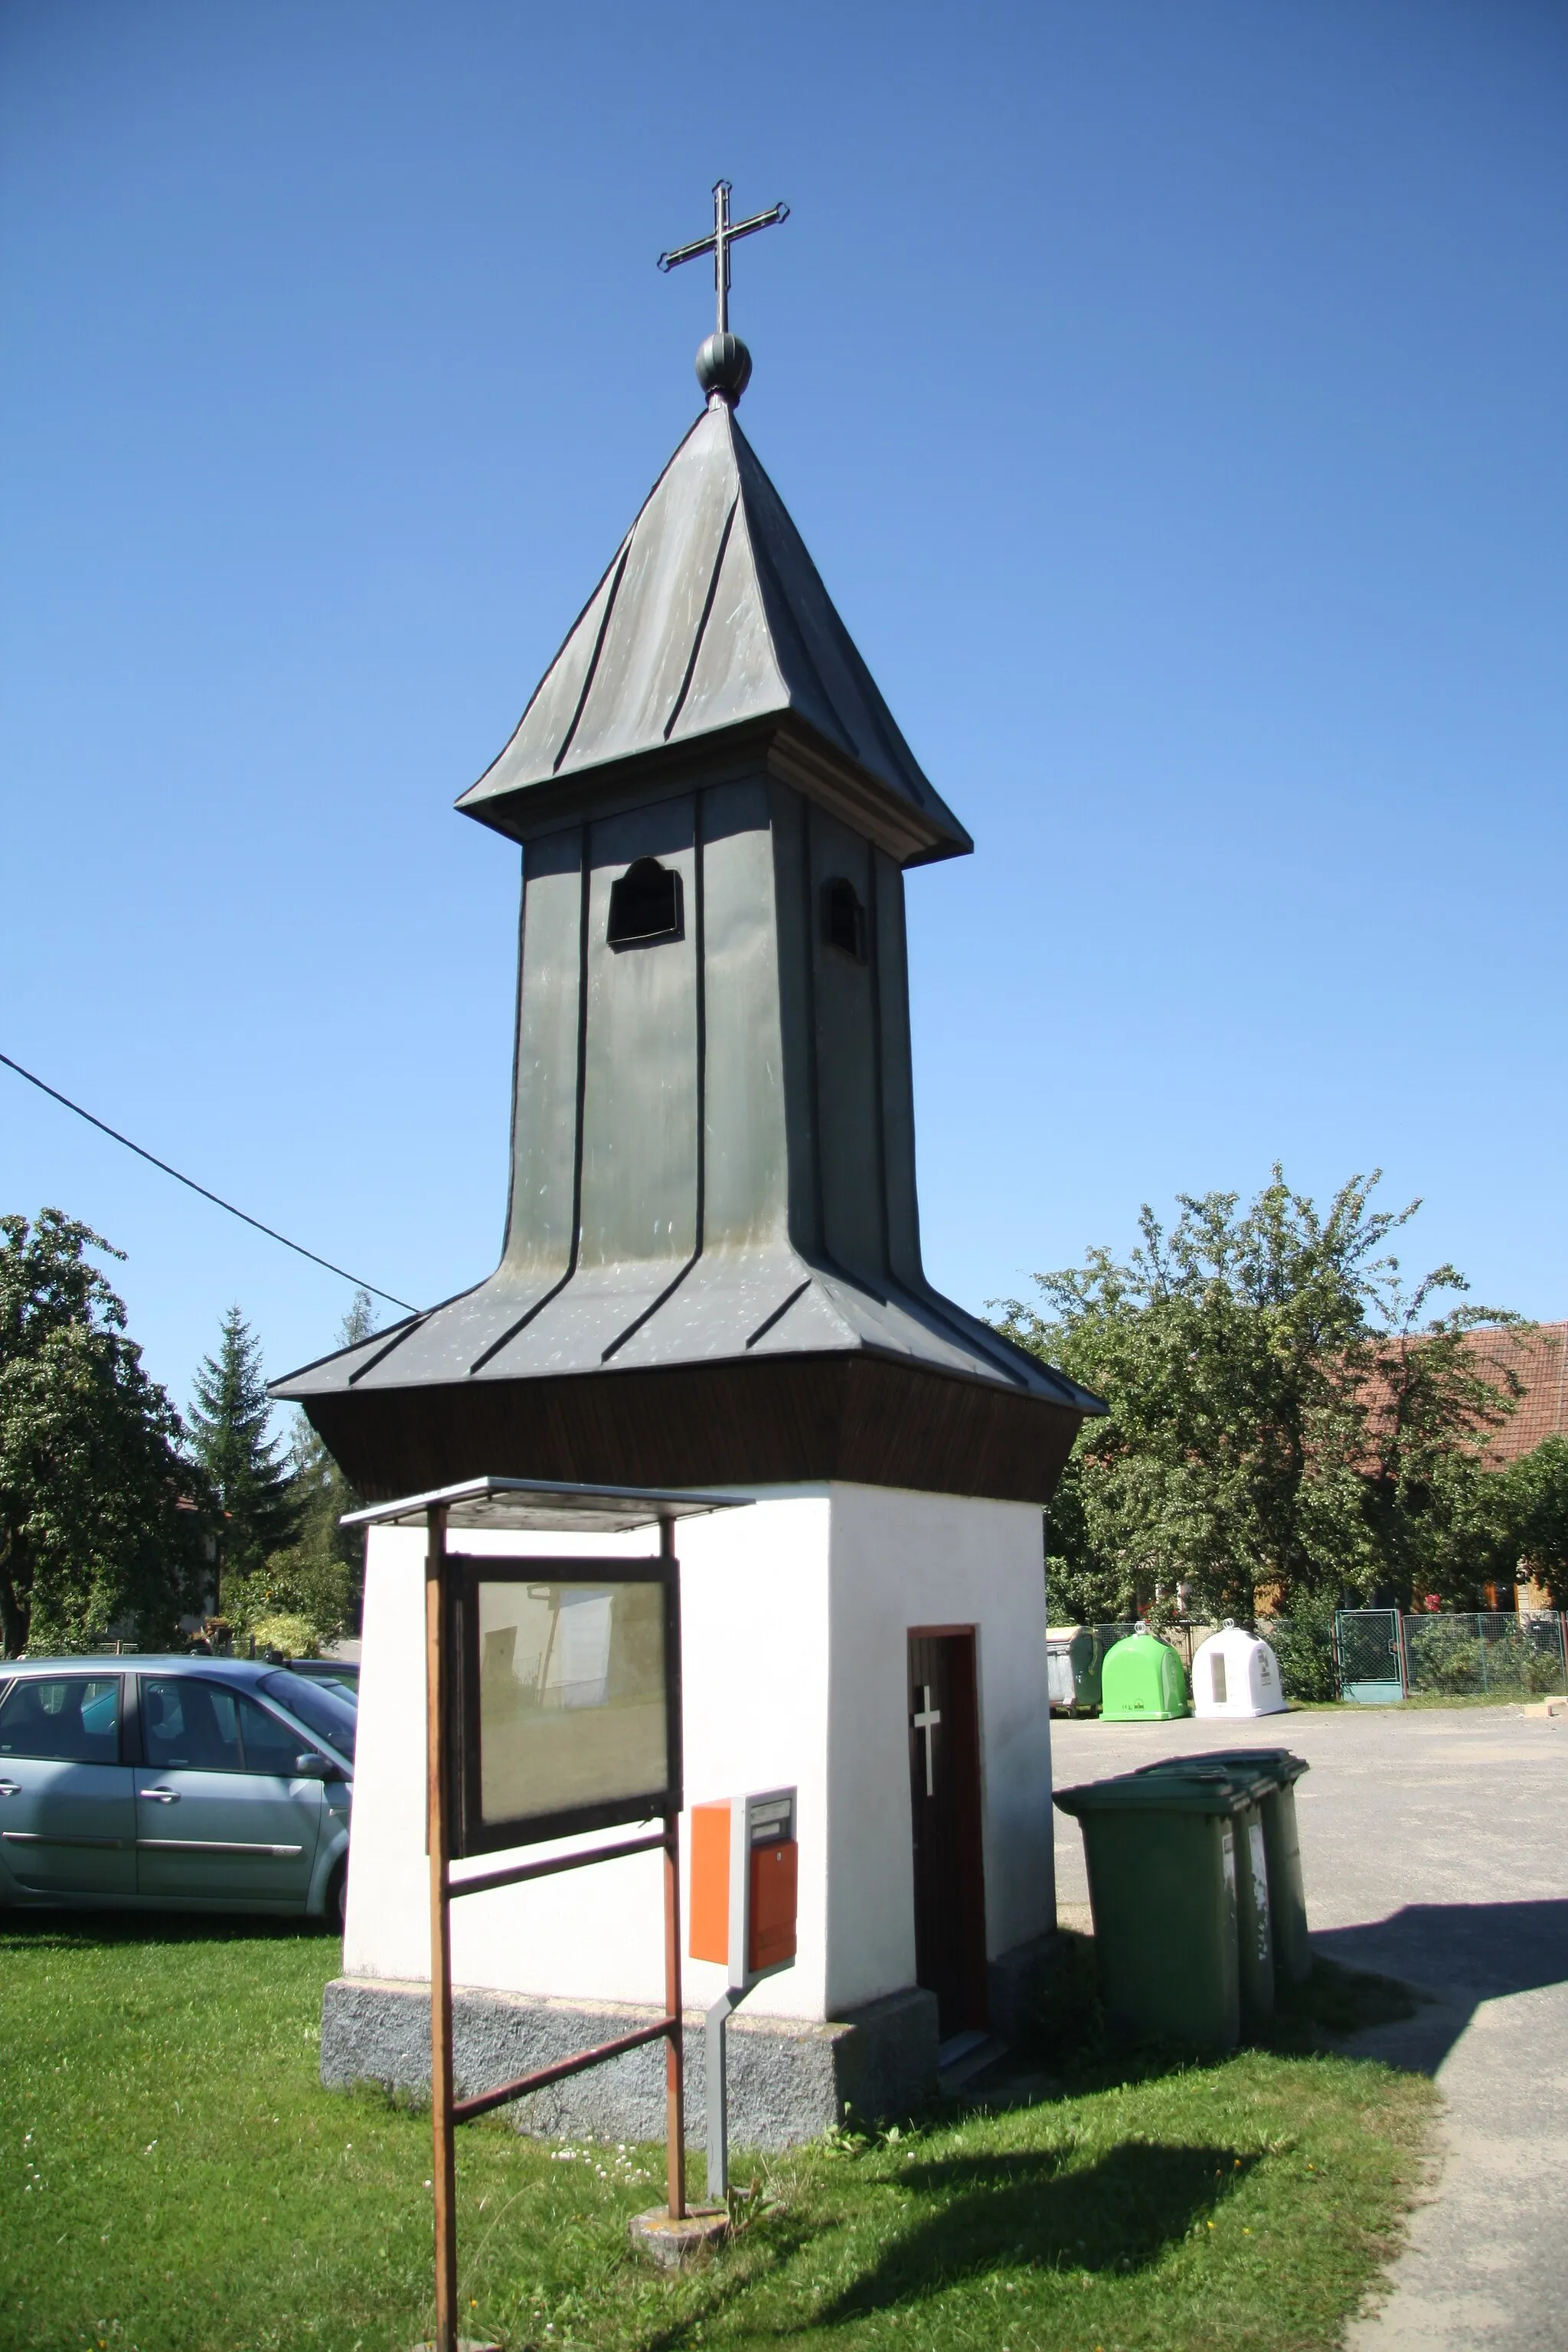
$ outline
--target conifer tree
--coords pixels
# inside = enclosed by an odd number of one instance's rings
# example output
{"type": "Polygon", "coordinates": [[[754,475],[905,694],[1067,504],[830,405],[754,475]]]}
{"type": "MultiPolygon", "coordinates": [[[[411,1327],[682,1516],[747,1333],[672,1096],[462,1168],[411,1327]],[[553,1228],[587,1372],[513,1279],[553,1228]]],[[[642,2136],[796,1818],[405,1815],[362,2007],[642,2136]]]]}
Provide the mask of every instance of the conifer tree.
{"type": "Polygon", "coordinates": [[[223,1515],[219,1536],[219,1576],[253,1573],[271,1552],[289,1542],[298,1513],[279,1453],[281,1442],[268,1435],[269,1407],[262,1370],[259,1346],[237,1305],[223,1318],[218,1353],[205,1359],[194,1382],[195,1402],[190,1418],[191,1446],[223,1515]]]}
{"type": "MultiPolygon", "coordinates": [[[[340,1519],[361,1502],[326,1446],[304,1415],[299,1413],[289,1443],[288,1466],[289,1493],[296,1514],[291,1539],[268,1556],[260,1569],[242,1578],[231,1578],[226,1592],[225,1612],[244,1633],[291,1646],[308,1637],[311,1644],[324,1643],[358,1628],[363,1593],[364,1536],[342,1529],[340,1519]]],[[[368,1293],[357,1291],[339,1333],[341,1345],[355,1346],[373,1333],[376,1317],[368,1293]]]]}

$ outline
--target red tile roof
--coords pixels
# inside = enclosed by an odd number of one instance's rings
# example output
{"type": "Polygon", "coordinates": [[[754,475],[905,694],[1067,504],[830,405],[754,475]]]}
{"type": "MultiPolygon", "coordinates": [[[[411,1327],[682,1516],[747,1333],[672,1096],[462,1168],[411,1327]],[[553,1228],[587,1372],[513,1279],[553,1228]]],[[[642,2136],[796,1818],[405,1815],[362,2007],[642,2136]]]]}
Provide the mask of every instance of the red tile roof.
{"type": "Polygon", "coordinates": [[[1500,1389],[1510,1368],[1523,1388],[1510,1418],[1493,1434],[1485,1451],[1488,1462],[1497,1465],[1525,1455],[1549,1435],[1568,1435],[1568,1322],[1534,1324],[1517,1330],[1507,1328],[1482,1328],[1468,1335],[1468,1344],[1477,1369],[1490,1376],[1494,1371],[1500,1389]]]}

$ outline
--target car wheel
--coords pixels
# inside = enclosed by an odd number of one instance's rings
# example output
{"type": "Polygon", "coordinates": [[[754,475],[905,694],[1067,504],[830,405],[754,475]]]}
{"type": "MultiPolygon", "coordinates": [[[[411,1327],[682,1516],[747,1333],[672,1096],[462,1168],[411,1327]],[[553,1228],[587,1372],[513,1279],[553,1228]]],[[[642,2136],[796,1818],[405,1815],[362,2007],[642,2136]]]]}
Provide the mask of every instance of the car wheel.
{"type": "Polygon", "coordinates": [[[328,1882],[324,1901],[324,1915],[327,1926],[334,1933],[341,1937],[343,1931],[346,1892],[347,1863],[345,1858],[337,1864],[328,1882]]]}

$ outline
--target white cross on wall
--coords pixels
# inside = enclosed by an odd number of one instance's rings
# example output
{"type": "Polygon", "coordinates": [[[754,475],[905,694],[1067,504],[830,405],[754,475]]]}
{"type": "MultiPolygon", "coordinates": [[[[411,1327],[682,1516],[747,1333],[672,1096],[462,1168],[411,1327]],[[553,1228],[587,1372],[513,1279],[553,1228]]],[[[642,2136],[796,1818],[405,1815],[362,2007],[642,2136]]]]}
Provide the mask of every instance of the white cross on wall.
{"type": "Polygon", "coordinates": [[[926,1791],[928,1798],[934,1797],[933,1756],[933,1732],[942,1721],[941,1711],[932,1707],[931,1685],[922,1685],[923,1705],[912,1717],[913,1728],[924,1734],[926,1791]]]}

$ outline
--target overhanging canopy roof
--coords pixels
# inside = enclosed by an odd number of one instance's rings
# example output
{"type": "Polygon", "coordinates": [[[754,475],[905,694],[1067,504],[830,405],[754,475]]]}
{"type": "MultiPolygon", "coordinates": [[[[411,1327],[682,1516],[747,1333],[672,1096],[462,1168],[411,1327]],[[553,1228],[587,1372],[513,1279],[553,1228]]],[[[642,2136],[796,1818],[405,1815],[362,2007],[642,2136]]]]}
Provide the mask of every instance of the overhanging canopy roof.
{"type": "Polygon", "coordinates": [[[709,1493],[586,1486],[487,1475],[344,1514],[342,1526],[423,1525],[433,1509],[446,1510],[447,1528],[600,1534],[629,1532],[657,1523],[738,1507],[748,1498],[709,1493]]]}

